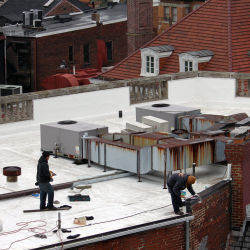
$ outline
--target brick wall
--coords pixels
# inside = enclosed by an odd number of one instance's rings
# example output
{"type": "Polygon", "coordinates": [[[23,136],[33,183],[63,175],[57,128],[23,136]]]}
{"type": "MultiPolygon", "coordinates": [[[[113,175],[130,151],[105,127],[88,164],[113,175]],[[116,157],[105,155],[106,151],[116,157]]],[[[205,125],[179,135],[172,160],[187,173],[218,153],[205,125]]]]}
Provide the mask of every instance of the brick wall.
{"type": "Polygon", "coordinates": [[[245,210],[246,205],[249,204],[250,204],[250,163],[250,142],[249,142],[245,144],[244,151],[243,150],[245,157],[243,161],[243,188],[244,190],[243,197],[244,203],[243,201],[244,208],[245,210]]]}
{"type": "Polygon", "coordinates": [[[232,164],[232,172],[231,170],[232,176],[232,228],[236,230],[238,230],[241,225],[242,225],[245,215],[244,207],[243,202],[243,171],[242,167],[244,155],[244,145],[240,144],[235,144],[231,143],[233,144],[227,144],[226,146],[225,153],[227,162],[232,164]]]}
{"type": "Polygon", "coordinates": [[[74,250],[78,249],[79,250],[110,250],[137,249],[157,249],[161,250],[172,249],[180,250],[185,249],[185,224],[180,224],[178,225],[170,226],[165,228],[157,229],[135,234],[121,237],[105,241],[84,246],[84,247],[75,248],[74,250]]]}
{"type": "Polygon", "coordinates": [[[147,42],[151,40],[155,35],[153,31],[153,1],[151,0],[127,0],[127,13],[128,23],[127,28],[128,34],[127,38],[128,46],[128,54],[132,53],[134,51],[139,48],[147,42]]]}
{"type": "Polygon", "coordinates": [[[62,14],[67,14],[77,12],[78,12],[82,11],[70,3],[66,0],[63,0],[62,2],[57,5],[48,13],[47,14],[46,16],[52,16],[62,14]]]}
{"type": "MultiPolygon", "coordinates": [[[[206,246],[206,249],[214,249],[218,250],[221,249],[225,249],[226,244],[228,235],[230,231],[230,185],[231,184],[227,183],[221,187],[212,190],[212,194],[208,195],[207,197],[202,199],[202,203],[197,203],[192,206],[192,212],[195,217],[193,221],[190,222],[190,236],[191,234],[190,245],[191,249],[198,249],[201,245],[206,246]]],[[[199,249],[205,249],[204,247],[199,249]]],[[[201,195],[202,198],[202,192],[201,195]]]]}
{"type": "Polygon", "coordinates": [[[36,71],[37,87],[41,83],[43,79],[51,75],[58,73],[59,67],[63,59],[64,60],[69,63],[68,56],[69,46],[73,46],[74,61],[77,70],[85,67],[89,67],[93,68],[97,67],[97,44],[96,40],[101,39],[105,41],[113,41],[113,60],[109,62],[107,66],[114,65],[119,62],[127,56],[126,31],[126,22],[120,22],[116,23],[105,25],[96,26],[92,28],[86,29],[54,35],[43,37],[37,39],[37,59],[36,57],[37,67],[36,71]],[[90,58],[90,64],[85,65],[83,57],[83,47],[85,44],[89,44],[90,58]]]}

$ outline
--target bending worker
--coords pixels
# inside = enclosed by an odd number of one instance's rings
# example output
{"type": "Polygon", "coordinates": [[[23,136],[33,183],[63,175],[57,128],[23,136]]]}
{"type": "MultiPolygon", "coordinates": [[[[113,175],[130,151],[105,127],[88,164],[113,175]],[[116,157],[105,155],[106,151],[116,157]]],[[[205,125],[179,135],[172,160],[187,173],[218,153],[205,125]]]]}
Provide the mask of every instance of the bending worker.
{"type": "Polygon", "coordinates": [[[188,175],[181,173],[175,173],[168,179],[167,183],[168,189],[171,195],[172,203],[174,210],[175,214],[179,215],[183,215],[184,214],[179,208],[186,204],[181,200],[181,190],[184,190],[186,187],[192,195],[195,195],[195,193],[192,187],[192,184],[194,184],[196,180],[196,177],[189,175],[188,175]]]}
{"type": "Polygon", "coordinates": [[[47,208],[50,209],[56,209],[53,204],[54,198],[54,190],[50,182],[53,181],[52,176],[49,170],[49,168],[48,161],[51,153],[47,151],[44,151],[38,162],[37,169],[37,174],[36,178],[37,180],[36,185],[39,185],[40,191],[40,208],[41,210],[47,208]],[[46,205],[46,197],[48,193],[48,203],[46,208],[46,205]]]}

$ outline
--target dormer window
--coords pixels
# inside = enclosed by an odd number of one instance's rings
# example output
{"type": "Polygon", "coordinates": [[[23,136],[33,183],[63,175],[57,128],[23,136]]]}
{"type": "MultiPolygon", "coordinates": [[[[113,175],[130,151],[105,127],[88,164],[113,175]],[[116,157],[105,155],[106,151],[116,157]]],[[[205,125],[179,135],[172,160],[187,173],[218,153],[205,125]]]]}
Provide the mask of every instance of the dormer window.
{"type": "Polygon", "coordinates": [[[151,74],[150,73],[154,74],[155,70],[155,58],[152,56],[146,56],[146,73],[147,73],[151,74]]]}
{"type": "Polygon", "coordinates": [[[185,72],[198,71],[199,67],[198,68],[199,63],[208,62],[210,61],[214,54],[212,51],[208,50],[201,50],[199,51],[192,51],[179,54],[179,58],[180,72],[185,72]]]}
{"type": "Polygon", "coordinates": [[[185,72],[192,71],[193,71],[193,61],[185,61],[185,72]]]}
{"type": "Polygon", "coordinates": [[[149,47],[141,49],[141,76],[155,76],[159,75],[159,68],[160,66],[159,59],[165,57],[169,57],[172,53],[174,49],[172,46],[168,45],[163,45],[159,46],[149,47]]]}

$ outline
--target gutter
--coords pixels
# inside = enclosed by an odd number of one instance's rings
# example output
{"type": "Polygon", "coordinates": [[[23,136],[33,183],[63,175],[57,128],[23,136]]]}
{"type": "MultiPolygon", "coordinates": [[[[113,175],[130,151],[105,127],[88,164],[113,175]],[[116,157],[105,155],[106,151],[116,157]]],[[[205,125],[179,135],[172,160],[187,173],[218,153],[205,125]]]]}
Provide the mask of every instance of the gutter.
{"type": "MultiPolygon", "coordinates": [[[[87,237],[85,237],[71,241],[63,242],[64,248],[65,249],[69,249],[95,243],[112,239],[120,237],[138,233],[147,231],[164,227],[177,224],[184,223],[184,222],[189,224],[189,221],[193,220],[195,216],[189,215],[185,215],[185,216],[170,218],[152,222],[143,224],[136,226],[129,227],[122,229],[112,231],[87,237]]],[[[47,249],[51,249],[55,250],[57,249],[61,249],[61,243],[57,243],[57,244],[50,245],[38,248],[34,248],[34,250],[47,249]]],[[[185,249],[189,249],[189,245],[185,247],[187,248],[185,249]]],[[[189,237],[189,233],[188,232],[188,237],[189,237]]]]}

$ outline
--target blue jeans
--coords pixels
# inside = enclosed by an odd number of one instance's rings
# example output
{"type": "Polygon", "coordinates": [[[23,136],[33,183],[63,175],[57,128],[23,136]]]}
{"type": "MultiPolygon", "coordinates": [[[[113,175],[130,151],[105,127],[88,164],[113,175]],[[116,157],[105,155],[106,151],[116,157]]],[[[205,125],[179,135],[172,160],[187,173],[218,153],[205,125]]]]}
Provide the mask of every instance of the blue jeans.
{"type": "Polygon", "coordinates": [[[54,190],[51,184],[49,183],[39,183],[40,193],[40,209],[42,209],[46,208],[46,197],[48,193],[48,202],[47,207],[53,207],[54,194],[54,190]]]}
{"type": "Polygon", "coordinates": [[[183,201],[182,203],[181,197],[178,196],[174,193],[173,188],[168,186],[168,189],[171,196],[172,202],[172,203],[174,210],[175,213],[179,211],[180,211],[180,207],[184,206],[183,205],[183,201]]]}

